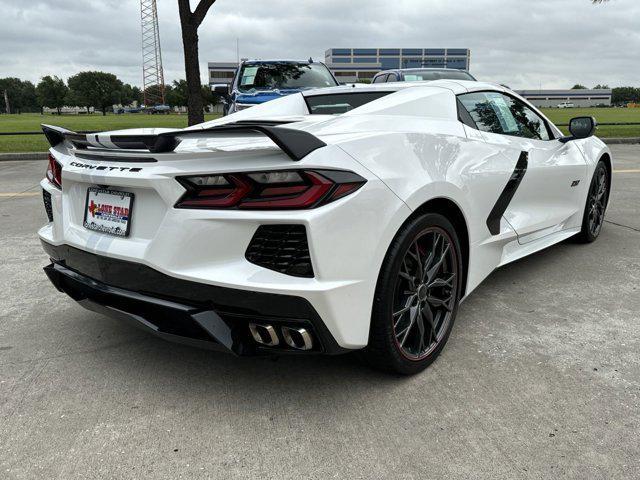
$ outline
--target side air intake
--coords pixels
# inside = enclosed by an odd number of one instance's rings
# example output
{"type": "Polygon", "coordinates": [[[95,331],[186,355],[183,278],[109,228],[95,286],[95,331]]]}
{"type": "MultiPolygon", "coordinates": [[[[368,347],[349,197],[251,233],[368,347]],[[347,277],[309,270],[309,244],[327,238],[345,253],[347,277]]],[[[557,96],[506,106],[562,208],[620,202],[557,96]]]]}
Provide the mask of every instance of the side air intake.
{"type": "Polygon", "coordinates": [[[52,199],[51,194],[45,190],[43,190],[43,200],[44,206],[48,220],[49,222],[53,222],[53,218],[52,199]]]}
{"type": "Polygon", "coordinates": [[[307,278],[313,278],[314,274],[311,262],[305,225],[264,225],[259,227],[251,241],[245,255],[248,261],[262,267],[288,275],[307,278]]]}

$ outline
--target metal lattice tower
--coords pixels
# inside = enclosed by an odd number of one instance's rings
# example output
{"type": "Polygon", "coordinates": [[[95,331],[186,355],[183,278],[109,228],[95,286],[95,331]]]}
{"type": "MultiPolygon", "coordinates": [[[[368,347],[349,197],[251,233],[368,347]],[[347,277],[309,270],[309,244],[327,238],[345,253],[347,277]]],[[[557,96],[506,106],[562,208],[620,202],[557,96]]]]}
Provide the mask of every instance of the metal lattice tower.
{"type": "Polygon", "coordinates": [[[157,5],[156,0],[141,0],[142,49],[143,65],[143,77],[144,99],[145,106],[152,106],[165,103],[165,89],[158,21],[157,5]]]}

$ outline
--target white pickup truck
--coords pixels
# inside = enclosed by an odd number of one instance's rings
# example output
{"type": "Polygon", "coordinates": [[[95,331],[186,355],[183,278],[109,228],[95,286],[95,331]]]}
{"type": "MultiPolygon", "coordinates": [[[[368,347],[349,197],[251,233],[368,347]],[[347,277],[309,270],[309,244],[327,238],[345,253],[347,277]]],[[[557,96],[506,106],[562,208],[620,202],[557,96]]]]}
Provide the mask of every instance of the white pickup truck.
{"type": "Polygon", "coordinates": [[[557,105],[558,108],[574,108],[574,104],[570,102],[565,101],[557,105]]]}

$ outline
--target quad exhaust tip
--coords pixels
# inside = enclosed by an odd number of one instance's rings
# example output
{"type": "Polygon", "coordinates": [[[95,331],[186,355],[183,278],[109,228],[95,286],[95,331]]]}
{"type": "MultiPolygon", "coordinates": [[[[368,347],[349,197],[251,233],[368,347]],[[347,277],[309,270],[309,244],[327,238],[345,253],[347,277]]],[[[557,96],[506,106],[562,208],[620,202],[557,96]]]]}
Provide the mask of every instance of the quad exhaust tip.
{"type": "Polygon", "coordinates": [[[298,350],[302,350],[307,351],[313,349],[313,341],[311,336],[309,332],[304,328],[282,327],[282,333],[285,343],[292,348],[298,350]]]}
{"type": "MultiPolygon", "coordinates": [[[[313,349],[313,340],[311,334],[307,329],[282,326],[280,330],[283,338],[286,345],[293,349],[303,351],[308,351],[313,349]]],[[[255,342],[261,345],[269,347],[277,347],[280,343],[280,339],[275,329],[272,325],[255,324],[251,323],[249,326],[250,332],[255,342]]]]}
{"type": "Polygon", "coordinates": [[[275,330],[273,326],[269,325],[250,324],[249,327],[252,336],[255,341],[260,344],[266,346],[273,347],[278,346],[280,342],[275,330]]]}

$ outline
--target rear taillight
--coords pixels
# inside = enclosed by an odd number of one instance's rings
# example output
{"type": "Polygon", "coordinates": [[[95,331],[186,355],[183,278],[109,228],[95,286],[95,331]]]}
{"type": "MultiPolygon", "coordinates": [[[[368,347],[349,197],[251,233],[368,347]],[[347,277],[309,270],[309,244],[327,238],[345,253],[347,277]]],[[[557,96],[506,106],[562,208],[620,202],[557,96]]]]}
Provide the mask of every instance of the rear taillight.
{"type": "Polygon", "coordinates": [[[250,172],[180,177],[176,179],[188,190],[176,204],[176,208],[222,209],[226,208],[249,209],[308,209],[324,205],[357,191],[367,180],[352,172],[333,170],[287,170],[285,171],[250,172]]]}
{"type": "Polygon", "coordinates": [[[47,169],[46,174],[47,179],[55,186],[60,189],[62,188],[62,168],[61,164],[56,161],[55,157],[51,154],[49,154],[48,159],[48,165],[47,169]]]}

